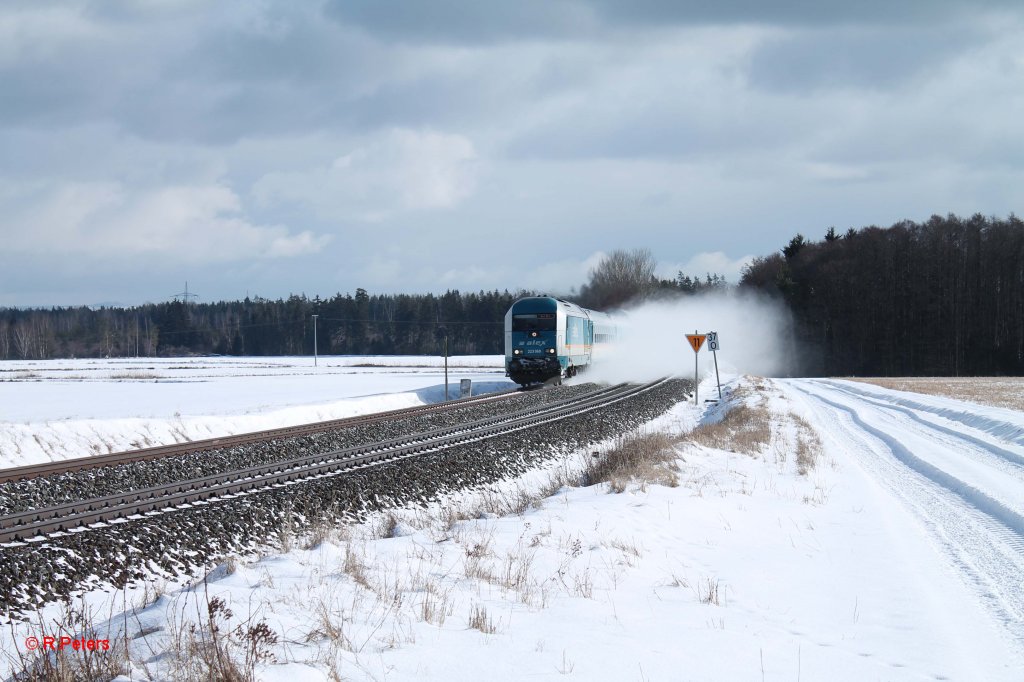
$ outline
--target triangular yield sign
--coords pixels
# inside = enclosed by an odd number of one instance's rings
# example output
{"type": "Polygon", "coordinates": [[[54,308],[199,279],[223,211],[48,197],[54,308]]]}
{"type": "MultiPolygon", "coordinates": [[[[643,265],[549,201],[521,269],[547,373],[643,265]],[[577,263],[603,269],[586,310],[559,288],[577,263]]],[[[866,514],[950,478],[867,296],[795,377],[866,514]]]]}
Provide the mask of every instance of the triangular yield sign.
{"type": "Polygon", "coordinates": [[[688,341],[692,347],[695,353],[699,352],[705,341],[707,335],[701,334],[687,334],[686,337],[688,341]]]}

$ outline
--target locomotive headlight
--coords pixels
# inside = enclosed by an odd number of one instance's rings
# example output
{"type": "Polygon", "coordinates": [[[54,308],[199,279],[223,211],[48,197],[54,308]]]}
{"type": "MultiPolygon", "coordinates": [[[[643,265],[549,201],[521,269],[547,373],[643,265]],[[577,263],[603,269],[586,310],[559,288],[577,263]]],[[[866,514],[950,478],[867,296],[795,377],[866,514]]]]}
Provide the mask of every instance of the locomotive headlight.
{"type": "Polygon", "coordinates": [[[556,349],[552,347],[553,348],[548,348],[547,351],[550,354],[554,354],[556,351],[556,349]]]}
{"type": "Polygon", "coordinates": [[[517,348],[513,350],[513,355],[518,355],[522,354],[522,350],[517,348]]]}

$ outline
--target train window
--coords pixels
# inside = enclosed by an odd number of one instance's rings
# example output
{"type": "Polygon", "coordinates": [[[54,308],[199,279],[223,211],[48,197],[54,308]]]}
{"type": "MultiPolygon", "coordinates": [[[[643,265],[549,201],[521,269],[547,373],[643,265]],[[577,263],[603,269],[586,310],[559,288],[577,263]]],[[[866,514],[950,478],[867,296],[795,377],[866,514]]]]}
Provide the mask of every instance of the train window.
{"type": "Polygon", "coordinates": [[[523,332],[536,331],[554,331],[556,328],[556,315],[553,313],[541,313],[537,314],[523,314],[513,315],[512,324],[512,331],[519,331],[523,332]]]}

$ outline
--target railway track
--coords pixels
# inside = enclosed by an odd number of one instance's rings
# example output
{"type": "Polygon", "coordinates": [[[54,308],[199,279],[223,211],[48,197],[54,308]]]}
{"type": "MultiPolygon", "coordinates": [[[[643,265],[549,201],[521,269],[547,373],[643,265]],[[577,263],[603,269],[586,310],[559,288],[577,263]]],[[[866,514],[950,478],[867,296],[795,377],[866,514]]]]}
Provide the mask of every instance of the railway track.
{"type": "Polygon", "coordinates": [[[0,469],[0,484],[19,481],[71,472],[76,472],[143,461],[148,461],[198,452],[278,439],[297,437],[386,420],[390,420],[497,401],[518,393],[519,389],[510,390],[465,398],[435,404],[419,406],[332,420],[297,425],[243,434],[184,442],[129,451],[84,457],[4,469],[0,469]]]}
{"type": "MultiPolygon", "coordinates": [[[[304,455],[260,465],[162,485],[11,514],[0,517],[0,543],[18,543],[60,532],[87,532],[90,526],[201,505],[207,505],[249,494],[364,469],[532,428],[608,406],[650,390],[664,383],[665,379],[643,385],[620,384],[506,414],[375,443],[304,455]]],[[[258,435],[267,438],[265,434],[244,434],[230,439],[212,439],[199,448],[199,442],[184,444],[180,449],[154,448],[144,453],[118,453],[97,466],[107,466],[168,456],[212,447],[224,447],[225,442],[249,442],[258,435]]],[[[356,422],[392,418],[438,408],[431,406],[355,418],[356,422]]],[[[287,436],[325,429],[325,423],[287,428],[287,436]]],[[[497,400],[505,396],[500,394],[454,402],[465,405],[470,401],[497,400]]],[[[71,460],[55,471],[77,471],[91,466],[75,469],[71,460]]],[[[337,420],[329,424],[352,424],[353,420],[337,420]]],[[[35,470],[34,476],[47,475],[35,470]]]]}

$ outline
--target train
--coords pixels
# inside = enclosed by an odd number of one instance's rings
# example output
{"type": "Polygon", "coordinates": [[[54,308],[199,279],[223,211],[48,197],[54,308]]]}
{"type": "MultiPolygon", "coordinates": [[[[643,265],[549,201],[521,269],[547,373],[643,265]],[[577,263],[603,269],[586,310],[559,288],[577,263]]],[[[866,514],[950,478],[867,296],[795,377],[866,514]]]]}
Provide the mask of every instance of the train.
{"type": "Polygon", "coordinates": [[[541,296],[523,298],[514,302],[504,317],[506,377],[523,386],[536,383],[560,383],[562,378],[569,378],[591,366],[595,355],[599,355],[615,339],[617,329],[612,317],[605,313],[586,309],[574,304],[554,297],[541,296]]]}

